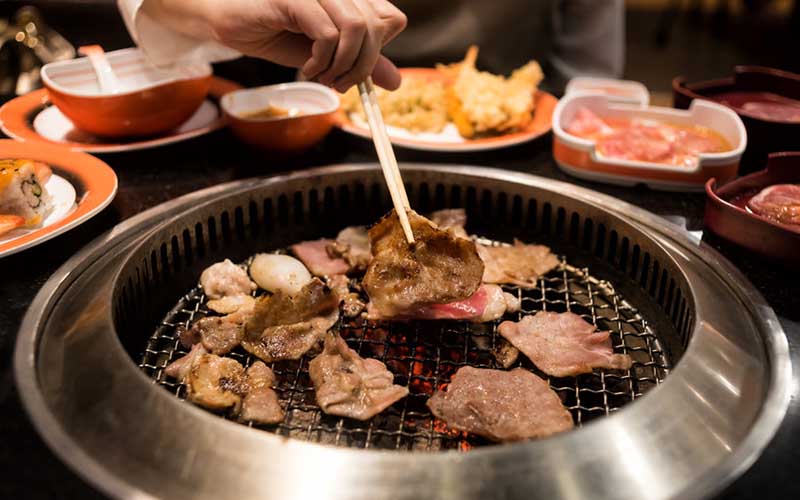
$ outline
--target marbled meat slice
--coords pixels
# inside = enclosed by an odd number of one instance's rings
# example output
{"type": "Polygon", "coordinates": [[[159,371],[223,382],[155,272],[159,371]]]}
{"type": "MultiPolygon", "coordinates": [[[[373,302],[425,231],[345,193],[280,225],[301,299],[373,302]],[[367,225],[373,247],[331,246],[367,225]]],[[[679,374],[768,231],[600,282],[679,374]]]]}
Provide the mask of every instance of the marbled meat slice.
{"type": "Polygon", "coordinates": [[[343,258],[351,268],[348,272],[362,273],[366,270],[371,259],[371,253],[369,235],[366,226],[352,226],[346,228],[339,232],[335,240],[327,248],[328,252],[331,256],[343,258]]]}
{"type": "Polygon", "coordinates": [[[529,371],[519,368],[509,371],[475,368],[466,366],[459,369],[453,376],[445,392],[439,390],[428,400],[427,405],[436,417],[443,420],[452,428],[483,436],[496,441],[512,441],[544,437],[571,429],[574,425],[570,413],[563,405],[558,395],[549,387],[548,383],[529,371]]]}
{"type": "Polygon", "coordinates": [[[308,241],[302,242],[291,246],[290,249],[315,276],[329,276],[347,273],[350,268],[349,264],[343,258],[330,255],[327,249],[334,241],[326,238],[321,240],[308,241]]]}
{"type": "Polygon", "coordinates": [[[498,285],[488,284],[482,284],[472,296],[464,300],[443,304],[431,304],[421,305],[413,309],[406,310],[393,316],[384,316],[374,307],[372,303],[368,304],[367,315],[369,319],[374,320],[463,320],[477,323],[488,322],[500,318],[507,312],[513,312],[519,309],[519,301],[511,295],[502,291],[498,285]]]}
{"type": "Polygon", "coordinates": [[[467,221],[466,211],[462,208],[455,209],[444,209],[433,212],[430,215],[430,220],[441,229],[449,231],[454,235],[463,238],[469,238],[465,228],[467,221]]]}
{"type": "Polygon", "coordinates": [[[769,186],[748,201],[747,205],[754,213],[771,219],[781,223],[800,225],[800,185],[785,184],[769,186]]]}
{"type": "Polygon", "coordinates": [[[275,382],[275,376],[272,370],[260,361],[256,361],[246,370],[246,377],[247,391],[242,402],[242,408],[240,416],[243,420],[264,424],[275,424],[284,420],[284,412],[280,405],[277,394],[271,387],[275,382]]]}
{"type": "Polygon", "coordinates": [[[566,377],[591,372],[595,368],[626,370],[631,367],[632,359],[626,354],[613,354],[609,331],[597,331],[595,326],[583,320],[579,315],[569,312],[560,313],[541,311],[533,316],[527,316],[518,322],[505,321],[499,327],[497,331],[531,360],[540,370],[554,377],[566,377]]]}
{"type": "Polygon", "coordinates": [[[298,359],[316,345],[323,337],[326,331],[334,325],[338,319],[338,309],[339,299],[330,287],[323,284],[318,278],[314,278],[311,282],[301,289],[299,293],[290,296],[281,292],[258,298],[253,311],[245,325],[245,334],[241,344],[245,349],[266,362],[271,362],[286,359],[298,359]]]}
{"type": "Polygon", "coordinates": [[[486,283],[513,284],[525,287],[534,287],[538,277],[547,273],[559,265],[559,260],[545,245],[524,244],[516,239],[513,246],[492,246],[478,245],[477,250],[485,266],[482,280],[486,283]]]}
{"type": "Polygon", "coordinates": [[[200,282],[204,292],[210,299],[219,299],[223,297],[243,294],[248,295],[257,288],[255,283],[248,276],[247,271],[233,263],[228,258],[223,261],[216,263],[207,268],[201,273],[200,282]]]}
{"type": "Polygon", "coordinates": [[[369,232],[373,257],[363,280],[363,285],[377,313],[389,318],[426,305],[451,303],[469,298],[478,290],[483,274],[483,264],[472,241],[456,237],[452,233],[439,229],[430,221],[412,211],[407,212],[415,238],[415,244],[409,245],[405,238],[396,213],[392,211],[379,221],[369,232]]]}
{"type": "Polygon", "coordinates": [[[326,338],[323,352],[311,361],[309,367],[309,374],[316,390],[316,398],[320,407],[325,413],[362,420],[368,420],[408,394],[408,388],[393,384],[393,376],[384,363],[374,359],[363,359],[353,350],[349,348],[344,340],[337,334],[329,334],[326,338]]]}

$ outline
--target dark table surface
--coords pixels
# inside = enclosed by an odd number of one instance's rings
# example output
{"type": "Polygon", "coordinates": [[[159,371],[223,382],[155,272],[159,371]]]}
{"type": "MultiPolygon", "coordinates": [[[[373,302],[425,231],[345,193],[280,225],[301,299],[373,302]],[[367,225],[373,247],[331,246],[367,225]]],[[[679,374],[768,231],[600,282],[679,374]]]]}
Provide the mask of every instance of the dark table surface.
{"type": "MultiPolygon", "coordinates": [[[[369,142],[334,131],[322,144],[300,157],[280,158],[249,149],[237,141],[226,131],[157,149],[100,156],[116,170],[120,188],[113,203],[93,219],[67,233],[17,255],[0,259],[0,472],[0,498],[98,498],[102,496],[75,475],[52,454],[37,435],[20,404],[13,379],[11,362],[18,326],[31,300],[50,275],[70,256],[94,238],[130,216],[188,192],[232,180],[333,163],[375,161],[375,154],[369,142]]],[[[685,225],[688,230],[702,230],[704,196],[613,187],[570,179],[557,169],[550,154],[551,137],[547,136],[529,144],[493,152],[475,154],[447,155],[397,150],[400,161],[471,164],[514,170],[572,182],[622,199],[685,225]]],[[[800,484],[795,480],[800,468],[800,404],[797,399],[800,377],[795,370],[791,408],[784,423],[758,462],[720,496],[724,498],[800,498],[800,484]]],[[[775,310],[788,337],[794,366],[800,366],[800,273],[779,268],[746,251],[704,234],[703,239],[739,267],[775,310]]],[[[97,41],[109,48],[124,47],[130,44],[118,19],[108,17],[108,11],[100,8],[54,10],[53,3],[48,4],[52,23],[78,45],[97,41]],[[82,30],[86,25],[104,25],[104,30],[82,30]]],[[[291,72],[264,67],[245,60],[219,66],[217,72],[248,85],[291,79],[291,72]]],[[[0,13],[5,15],[20,2],[3,2],[0,13]]],[[[650,59],[640,70],[652,75],[650,59]]]]}

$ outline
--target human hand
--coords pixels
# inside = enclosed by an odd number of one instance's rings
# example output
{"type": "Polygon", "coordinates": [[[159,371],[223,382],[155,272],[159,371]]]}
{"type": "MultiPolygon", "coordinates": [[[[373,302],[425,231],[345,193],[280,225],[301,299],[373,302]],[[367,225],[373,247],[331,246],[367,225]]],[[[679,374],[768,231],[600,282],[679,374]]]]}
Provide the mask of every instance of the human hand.
{"type": "Polygon", "coordinates": [[[376,84],[391,90],[400,86],[400,76],[396,67],[380,53],[382,47],[400,33],[406,26],[406,16],[387,0],[146,0],[143,8],[153,17],[184,33],[201,38],[210,38],[250,56],[258,57],[287,66],[299,68],[305,77],[333,87],[342,92],[371,75],[376,84]]]}

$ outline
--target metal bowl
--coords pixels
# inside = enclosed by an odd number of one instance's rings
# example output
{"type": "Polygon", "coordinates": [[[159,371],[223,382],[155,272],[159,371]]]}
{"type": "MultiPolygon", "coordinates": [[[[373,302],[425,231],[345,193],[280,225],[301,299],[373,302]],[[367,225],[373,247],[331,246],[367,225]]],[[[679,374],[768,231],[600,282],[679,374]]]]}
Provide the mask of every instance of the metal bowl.
{"type": "Polygon", "coordinates": [[[412,205],[420,210],[463,205],[475,216],[488,238],[507,239],[509,235],[549,242],[572,262],[585,264],[629,299],[656,330],[674,367],[665,380],[639,399],[574,431],[538,441],[480,447],[471,451],[409,452],[344,448],[303,441],[233,423],[179,400],[153,382],[132,360],[179,295],[194,287],[201,267],[224,256],[239,260],[269,245],[273,249],[301,239],[329,234],[352,220],[351,213],[369,218],[389,206],[379,170],[373,165],[339,165],[283,176],[235,182],[188,195],[134,217],[95,241],[66,263],[41,290],[23,321],[15,355],[15,372],[22,400],[42,436],[61,458],[102,491],[117,497],[212,498],[226,497],[311,498],[701,498],[720,490],[754,461],[776,430],[788,406],[790,366],[786,339],[773,312],[748,282],[717,253],[651,214],[610,197],[560,182],[479,167],[403,165],[412,205]]]}

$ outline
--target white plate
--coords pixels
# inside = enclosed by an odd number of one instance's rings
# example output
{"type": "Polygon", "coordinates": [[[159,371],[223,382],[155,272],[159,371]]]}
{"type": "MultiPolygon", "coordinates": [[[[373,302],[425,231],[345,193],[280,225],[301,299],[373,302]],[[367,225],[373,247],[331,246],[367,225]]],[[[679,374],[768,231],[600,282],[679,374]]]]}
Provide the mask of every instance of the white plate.
{"type": "Polygon", "coordinates": [[[44,187],[51,196],[53,208],[50,213],[39,226],[30,228],[18,228],[0,236],[0,243],[6,243],[56,223],[60,221],[72,213],[77,208],[76,199],[76,191],[72,184],[64,178],[53,173],[44,187]]]}

